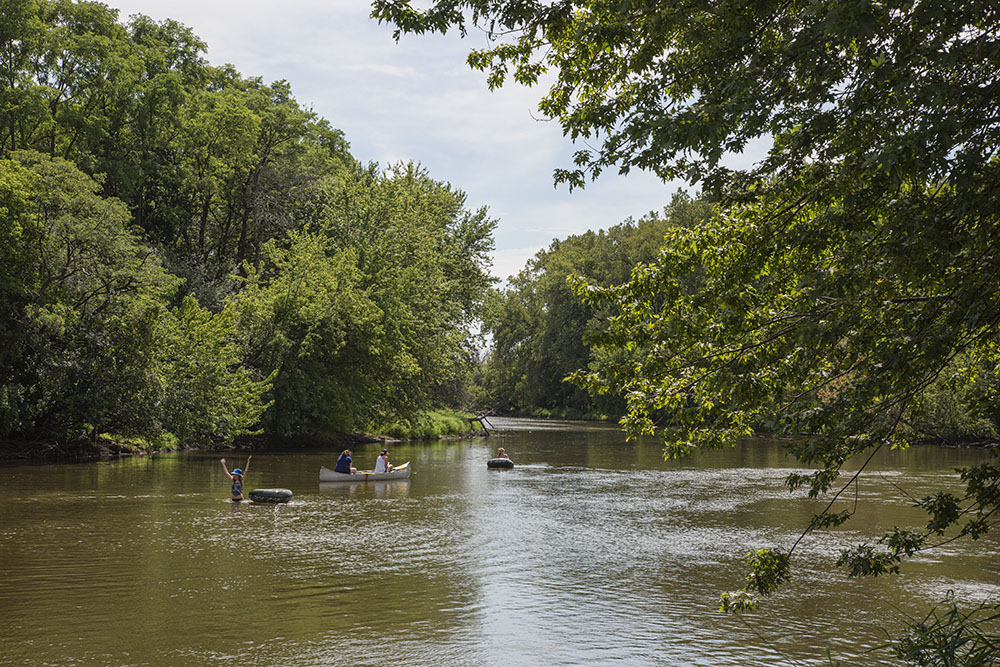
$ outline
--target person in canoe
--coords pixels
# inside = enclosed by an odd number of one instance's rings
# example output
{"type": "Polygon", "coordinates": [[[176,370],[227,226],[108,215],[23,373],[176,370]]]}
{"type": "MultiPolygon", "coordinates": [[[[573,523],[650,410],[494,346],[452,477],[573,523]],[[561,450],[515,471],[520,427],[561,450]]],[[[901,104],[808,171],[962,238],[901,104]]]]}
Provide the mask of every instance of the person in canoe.
{"type": "Polygon", "coordinates": [[[249,469],[249,465],[252,455],[248,455],[246,464],[243,469],[236,468],[231,472],[227,469],[225,457],[220,460],[220,461],[227,475],[232,481],[232,485],[231,489],[233,502],[238,502],[244,500],[242,493],[244,479],[249,469]]]}
{"type": "Polygon", "coordinates": [[[495,458],[507,459],[511,458],[505,453],[505,449],[501,447],[501,448],[498,449],[498,452],[495,458]]]}
{"type": "Polygon", "coordinates": [[[394,469],[392,465],[389,461],[388,450],[383,448],[375,463],[374,472],[375,474],[391,472],[394,469]]]}
{"type": "Polygon", "coordinates": [[[336,472],[348,474],[357,474],[357,469],[352,464],[353,460],[351,455],[352,453],[350,449],[345,449],[339,457],[334,469],[336,472]]]}

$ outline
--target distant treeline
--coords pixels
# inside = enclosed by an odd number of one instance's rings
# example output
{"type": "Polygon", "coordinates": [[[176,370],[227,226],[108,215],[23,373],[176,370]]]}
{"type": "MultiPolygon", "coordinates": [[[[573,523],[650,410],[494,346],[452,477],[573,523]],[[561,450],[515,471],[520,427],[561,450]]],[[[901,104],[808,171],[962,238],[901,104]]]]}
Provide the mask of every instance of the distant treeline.
{"type": "MultiPolygon", "coordinates": [[[[657,263],[669,229],[693,229],[720,212],[709,200],[678,193],[661,213],[653,212],[637,221],[630,220],[602,232],[589,232],[555,241],[537,254],[505,288],[492,291],[485,323],[494,342],[477,377],[480,402],[505,413],[536,416],[619,420],[627,411],[625,396],[615,389],[630,369],[648,361],[650,350],[627,344],[610,333],[620,311],[598,307],[575,293],[582,286],[608,287],[638,280],[652,295],[661,289],[643,268],[657,263]],[[611,382],[597,383],[597,376],[611,382]]],[[[901,420],[900,429],[914,439],[950,443],[995,441],[1000,433],[1000,404],[995,397],[1000,381],[993,367],[961,354],[929,385],[901,420]],[[984,411],[982,405],[994,406],[984,411]]],[[[690,272],[677,278],[688,293],[695,293],[703,283],[704,273],[696,259],[690,272]]],[[[773,425],[759,419],[755,426],[760,433],[776,432],[773,425]]],[[[833,383],[828,391],[839,394],[850,382],[833,383]]],[[[662,410],[657,423],[671,424],[672,414],[662,410]]]]}
{"type": "Polygon", "coordinates": [[[631,219],[608,229],[556,240],[546,249],[539,251],[504,289],[492,291],[485,324],[494,341],[479,378],[482,403],[507,413],[551,417],[618,419],[625,411],[625,400],[620,394],[602,394],[565,380],[576,371],[614,366],[629,361],[623,350],[602,349],[595,344],[604,330],[609,313],[587,305],[573,293],[571,277],[584,277],[594,284],[607,286],[628,282],[636,265],[655,261],[662,247],[667,229],[673,226],[695,226],[713,212],[709,203],[678,192],[663,212],[651,212],[638,220],[631,219]]]}
{"type": "Polygon", "coordinates": [[[23,0],[3,3],[0,25],[0,439],[64,441],[98,436],[160,438],[194,444],[223,441],[257,430],[279,435],[328,434],[356,431],[466,400],[475,352],[470,333],[492,281],[487,270],[495,224],[484,208],[469,210],[464,194],[409,163],[382,169],[356,161],[342,132],[295,101],[287,84],[244,77],[230,66],[212,67],[203,57],[206,47],[187,26],[136,16],[120,24],[117,11],[97,2],[23,0]]]}

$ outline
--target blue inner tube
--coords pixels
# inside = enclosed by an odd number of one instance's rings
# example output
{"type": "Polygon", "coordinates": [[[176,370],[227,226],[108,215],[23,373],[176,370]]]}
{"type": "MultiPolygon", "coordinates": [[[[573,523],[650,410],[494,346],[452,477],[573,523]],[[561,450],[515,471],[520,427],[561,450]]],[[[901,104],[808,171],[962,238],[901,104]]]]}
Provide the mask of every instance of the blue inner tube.
{"type": "Polygon", "coordinates": [[[514,463],[511,459],[503,458],[493,458],[495,459],[490,459],[487,463],[488,468],[502,468],[509,469],[514,467],[514,463]]]}
{"type": "Polygon", "coordinates": [[[271,489],[255,489],[249,492],[249,496],[250,500],[255,503],[286,503],[293,497],[293,492],[288,489],[275,488],[271,489]]]}

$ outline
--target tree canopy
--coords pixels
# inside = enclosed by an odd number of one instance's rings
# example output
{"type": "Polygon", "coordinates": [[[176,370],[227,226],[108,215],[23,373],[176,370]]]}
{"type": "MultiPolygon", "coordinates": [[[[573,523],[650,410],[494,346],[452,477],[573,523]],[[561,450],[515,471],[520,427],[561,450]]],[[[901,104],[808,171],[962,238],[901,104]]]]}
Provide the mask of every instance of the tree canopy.
{"type": "Polygon", "coordinates": [[[679,192],[661,213],[651,212],[636,221],[631,219],[605,230],[591,231],[557,240],[534,256],[506,288],[497,290],[484,319],[485,328],[492,336],[493,344],[483,372],[483,404],[512,413],[577,418],[604,418],[621,415],[626,407],[620,393],[599,391],[565,382],[566,378],[580,369],[616,368],[628,355],[608,347],[595,348],[592,341],[611,312],[606,308],[586,303],[574,296],[569,276],[585,276],[592,284],[607,287],[627,281],[635,264],[652,262],[657,256],[668,228],[695,226],[713,210],[708,202],[695,200],[679,192]]]}
{"type": "Polygon", "coordinates": [[[472,325],[490,283],[488,260],[495,224],[484,208],[470,209],[461,190],[435,180],[419,165],[365,166],[356,161],[342,132],[295,100],[287,81],[266,82],[204,60],[205,45],[188,26],[138,15],[120,22],[117,11],[100,2],[62,0],[0,1],[0,329],[0,439],[25,441],[174,436],[187,446],[229,440],[242,434],[337,435],[437,407],[458,407],[472,363],[472,325]]]}
{"type": "MultiPolygon", "coordinates": [[[[638,168],[699,184],[717,201],[717,215],[702,227],[669,230],[665,248],[656,261],[636,268],[628,282],[618,287],[576,286],[586,302],[614,310],[604,341],[610,348],[634,350],[633,362],[615,371],[580,375],[585,384],[616,387],[628,397],[626,424],[631,433],[649,433],[659,424],[670,455],[730,441],[763,425],[776,433],[801,436],[789,445],[816,473],[789,477],[789,487],[807,486],[811,494],[844,491],[837,478],[844,462],[907,443],[906,423],[919,412],[927,390],[946,375],[955,383],[974,384],[978,377],[996,373],[1000,340],[1000,104],[1000,5],[982,0],[964,3],[864,0],[683,2],[567,0],[545,3],[504,0],[441,0],[420,11],[408,0],[374,0],[373,17],[396,24],[397,33],[481,29],[492,45],[469,53],[469,64],[486,72],[490,84],[552,82],[538,107],[585,147],[554,178],[578,188],[611,166],[623,173],[638,168]],[[734,169],[726,156],[745,150],[754,140],[771,146],[765,156],[748,168],[734,169]],[[704,281],[692,292],[685,277],[702,270],[704,281]]],[[[962,473],[968,489],[963,499],[944,493],[920,501],[931,515],[924,531],[894,531],[877,544],[846,550],[841,561],[855,574],[881,574],[956,531],[974,539],[995,522],[1000,508],[997,467],[987,464],[962,473]]],[[[726,608],[745,609],[785,577],[794,544],[752,554],[753,573],[744,592],[723,598],[726,608]]],[[[831,504],[808,529],[839,524],[851,513],[831,504]]],[[[988,410],[996,386],[979,394],[977,409],[988,410]]]]}

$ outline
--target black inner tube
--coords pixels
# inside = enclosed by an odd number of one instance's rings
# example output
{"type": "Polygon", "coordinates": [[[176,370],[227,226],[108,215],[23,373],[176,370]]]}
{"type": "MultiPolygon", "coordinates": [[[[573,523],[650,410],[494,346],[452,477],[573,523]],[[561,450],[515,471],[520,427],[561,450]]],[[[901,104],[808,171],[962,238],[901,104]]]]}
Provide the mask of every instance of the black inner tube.
{"type": "Polygon", "coordinates": [[[251,501],[261,503],[282,503],[287,502],[291,499],[293,495],[292,491],[285,489],[255,489],[249,492],[249,497],[251,501]]]}

